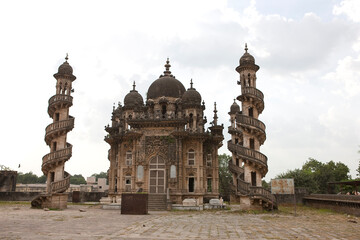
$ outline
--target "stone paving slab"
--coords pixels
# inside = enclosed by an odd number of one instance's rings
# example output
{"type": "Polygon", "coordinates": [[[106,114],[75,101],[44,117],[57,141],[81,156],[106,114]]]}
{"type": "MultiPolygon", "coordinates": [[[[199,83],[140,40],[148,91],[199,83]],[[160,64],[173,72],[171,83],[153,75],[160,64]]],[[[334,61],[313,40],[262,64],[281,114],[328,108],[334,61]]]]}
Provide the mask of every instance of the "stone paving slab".
{"type": "Polygon", "coordinates": [[[104,210],[91,206],[70,205],[65,211],[47,211],[36,209],[30,209],[28,205],[12,205],[0,204],[0,239],[97,239],[101,240],[120,239],[360,239],[360,219],[343,214],[329,213],[319,213],[315,210],[301,213],[296,218],[291,214],[284,213],[246,214],[235,211],[193,211],[151,212],[147,215],[121,215],[120,211],[110,210],[104,210]],[[86,212],[79,212],[80,208],[86,212]]]}

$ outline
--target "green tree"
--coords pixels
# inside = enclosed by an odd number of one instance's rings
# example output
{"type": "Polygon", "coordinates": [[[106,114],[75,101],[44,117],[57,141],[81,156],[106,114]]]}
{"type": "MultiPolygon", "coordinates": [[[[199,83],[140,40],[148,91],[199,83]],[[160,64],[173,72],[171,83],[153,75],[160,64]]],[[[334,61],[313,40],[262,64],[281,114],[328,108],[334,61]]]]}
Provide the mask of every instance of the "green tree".
{"type": "Polygon", "coordinates": [[[44,175],[43,175],[37,179],[37,183],[46,183],[47,177],[44,175]]]}
{"type": "Polygon", "coordinates": [[[265,189],[270,190],[270,184],[264,180],[262,180],[262,187],[265,189]]]}
{"type": "Polygon", "coordinates": [[[108,179],[108,177],[107,172],[102,172],[98,173],[95,173],[90,176],[95,176],[96,178],[96,182],[98,179],[99,178],[104,178],[108,179]]]}
{"type": "Polygon", "coordinates": [[[220,154],[222,155],[218,155],[219,163],[219,191],[221,198],[222,196],[224,200],[229,201],[230,199],[231,188],[232,180],[232,175],[229,170],[228,167],[228,163],[231,159],[231,156],[224,154],[220,154]]]}
{"type": "MultiPolygon", "coordinates": [[[[304,187],[308,189],[312,193],[328,193],[328,182],[332,182],[339,181],[349,180],[349,168],[344,164],[340,162],[336,163],[332,161],[325,163],[320,162],[313,158],[309,158],[309,160],[303,164],[301,169],[290,170],[285,173],[277,175],[277,178],[294,178],[296,188],[297,187],[304,187]]],[[[336,191],[333,187],[332,191],[336,191]]]]}
{"type": "Polygon", "coordinates": [[[76,174],[70,177],[70,184],[75,184],[77,185],[82,184],[86,184],[85,178],[80,174],[76,174]]]}
{"type": "Polygon", "coordinates": [[[17,183],[27,184],[31,184],[38,183],[38,179],[37,175],[33,174],[30,170],[30,172],[23,174],[25,173],[20,172],[18,173],[17,178],[17,183]]]}

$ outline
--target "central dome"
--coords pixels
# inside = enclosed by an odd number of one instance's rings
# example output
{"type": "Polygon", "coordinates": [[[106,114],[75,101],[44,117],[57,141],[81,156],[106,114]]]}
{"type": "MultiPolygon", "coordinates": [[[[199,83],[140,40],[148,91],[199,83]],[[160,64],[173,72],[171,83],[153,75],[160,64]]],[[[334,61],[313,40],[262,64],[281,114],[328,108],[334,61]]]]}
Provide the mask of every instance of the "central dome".
{"type": "Polygon", "coordinates": [[[173,76],[169,70],[170,66],[168,58],[167,61],[165,65],[166,70],[164,71],[164,75],[162,75],[150,85],[150,86],[147,93],[147,98],[150,99],[155,99],[159,97],[168,97],[181,98],[185,91],[185,88],[182,83],[173,76]]]}

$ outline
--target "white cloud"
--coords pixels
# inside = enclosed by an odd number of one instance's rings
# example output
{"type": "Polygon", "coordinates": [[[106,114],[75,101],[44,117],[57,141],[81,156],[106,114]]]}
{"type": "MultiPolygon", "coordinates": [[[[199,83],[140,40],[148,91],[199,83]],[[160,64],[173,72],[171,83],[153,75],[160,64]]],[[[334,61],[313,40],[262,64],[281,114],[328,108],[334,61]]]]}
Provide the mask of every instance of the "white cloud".
{"type": "Polygon", "coordinates": [[[360,2],[357,0],[343,0],[345,1],[341,1],[339,5],[335,5],[333,9],[333,13],[336,15],[339,15],[344,14],[350,19],[355,22],[360,22],[360,13],[359,15],[360,9],[360,2]]]}

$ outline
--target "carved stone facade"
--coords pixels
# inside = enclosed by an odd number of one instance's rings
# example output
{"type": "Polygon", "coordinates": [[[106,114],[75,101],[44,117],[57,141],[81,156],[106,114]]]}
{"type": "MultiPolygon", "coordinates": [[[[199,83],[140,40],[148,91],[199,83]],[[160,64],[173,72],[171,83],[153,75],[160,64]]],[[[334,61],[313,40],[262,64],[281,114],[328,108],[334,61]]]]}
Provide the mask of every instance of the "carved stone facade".
{"type": "Polygon", "coordinates": [[[110,145],[108,157],[110,162],[109,174],[109,194],[113,202],[119,201],[122,193],[146,192],[152,195],[167,195],[170,202],[180,204],[183,199],[191,197],[197,199],[198,203],[202,204],[205,198],[213,198],[219,196],[218,149],[222,144],[223,136],[222,132],[223,126],[217,124],[217,112],[215,103],[214,119],[207,131],[204,126],[207,121],[204,115],[205,104],[200,95],[193,86],[192,80],[190,88],[186,90],[182,83],[171,74],[169,60],[167,60],[164,73],[149,86],[145,103],[142,96],[136,91],[134,82],[133,89],[124,97],[124,106],[119,103],[112,113],[112,123],[104,128],[108,133],[104,140],[110,145]]]}
{"type": "Polygon", "coordinates": [[[262,187],[262,179],[266,174],[268,170],[267,161],[267,157],[260,152],[260,147],[266,139],[265,124],[258,119],[264,108],[264,96],[262,92],[256,88],[256,73],[259,69],[259,66],[255,64],[255,60],[253,56],[249,54],[247,46],[245,45],[245,54],[240,58],[239,65],[236,69],[240,76],[240,80],[236,83],[241,86],[241,95],[236,98],[241,102],[241,110],[235,99],[229,111],[231,125],[228,131],[231,135],[231,139],[228,143],[228,148],[232,153],[232,159],[229,163],[229,169],[233,177],[233,192],[231,196],[231,201],[239,203],[242,209],[270,208],[276,206],[275,197],[267,190],[262,187]]]}

